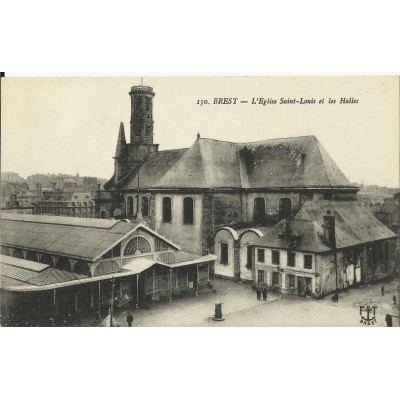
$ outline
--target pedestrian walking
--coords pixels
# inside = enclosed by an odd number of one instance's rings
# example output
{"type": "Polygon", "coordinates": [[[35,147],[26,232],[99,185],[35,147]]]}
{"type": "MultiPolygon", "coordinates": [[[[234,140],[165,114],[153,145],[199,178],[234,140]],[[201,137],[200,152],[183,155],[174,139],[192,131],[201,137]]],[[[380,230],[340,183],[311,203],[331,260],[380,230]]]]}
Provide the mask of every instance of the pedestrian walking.
{"type": "Polygon", "coordinates": [[[261,291],[258,287],[256,290],[257,298],[257,300],[261,300],[261,291]]]}
{"type": "Polygon", "coordinates": [[[392,320],[392,315],[388,314],[387,313],[385,319],[387,327],[393,327],[392,320]]]}
{"type": "Polygon", "coordinates": [[[263,299],[265,302],[267,298],[267,289],[265,287],[262,289],[262,293],[263,299]]]}
{"type": "Polygon", "coordinates": [[[381,291],[382,296],[384,296],[384,291],[385,289],[383,285],[382,284],[381,291]]]}
{"type": "Polygon", "coordinates": [[[128,327],[132,327],[133,317],[131,313],[128,313],[127,317],[126,321],[127,320],[128,327]]]}
{"type": "Polygon", "coordinates": [[[397,301],[396,297],[397,296],[393,295],[393,304],[396,305],[397,301]]]}

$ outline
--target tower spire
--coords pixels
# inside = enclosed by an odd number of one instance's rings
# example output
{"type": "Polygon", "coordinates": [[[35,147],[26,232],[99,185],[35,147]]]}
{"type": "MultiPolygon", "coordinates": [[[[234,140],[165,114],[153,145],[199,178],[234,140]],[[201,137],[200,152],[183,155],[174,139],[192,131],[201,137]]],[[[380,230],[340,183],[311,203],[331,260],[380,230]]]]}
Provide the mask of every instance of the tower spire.
{"type": "Polygon", "coordinates": [[[124,125],[122,121],[120,124],[120,125],[117,143],[115,156],[116,158],[120,156],[123,152],[123,150],[126,145],[126,140],[125,136],[124,125]]]}

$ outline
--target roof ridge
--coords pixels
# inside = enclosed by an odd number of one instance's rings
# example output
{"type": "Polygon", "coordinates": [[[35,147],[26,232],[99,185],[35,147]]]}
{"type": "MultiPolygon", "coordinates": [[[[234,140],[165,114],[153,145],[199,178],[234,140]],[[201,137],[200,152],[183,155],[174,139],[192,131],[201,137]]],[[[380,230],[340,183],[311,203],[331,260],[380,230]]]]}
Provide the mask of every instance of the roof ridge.
{"type": "Polygon", "coordinates": [[[195,141],[199,140],[201,141],[205,140],[210,141],[214,141],[224,143],[234,144],[238,144],[238,142],[233,142],[225,140],[216,139],[212,138],[200,138],[195,141]]]}
{"type": "Polygon", "coordinates": [[[317,146],[319,157],[320,155],[321,163],[322,163],[324,172],[326,177],[328,181],[330,186],[332,186],[332,183],[327,172],[325,165],[324,159],[323,159],[320,147],[320,143],[317,138],[315,138],[317,146]]]}
{"type": "Polygon", "coordinates": [[[169,152],[181,150],[187,150],[190,148],[188,147],[184,148],[170,149],[160,150],[155,153],[153,153],[154,155],[165,152],[169,152]]]}
{"type": "Polygon", "coordinates": [[[293,136],[289,137],[273,138],[260,140],[256,141],[248,142],[237,142],[237,144],[248,144],[259,143],[268,141],[281,140],[295,139],[302,138],[315,138],[316,140],[316,136],[314,135],[303,135],[301,136],[293,136]]]}

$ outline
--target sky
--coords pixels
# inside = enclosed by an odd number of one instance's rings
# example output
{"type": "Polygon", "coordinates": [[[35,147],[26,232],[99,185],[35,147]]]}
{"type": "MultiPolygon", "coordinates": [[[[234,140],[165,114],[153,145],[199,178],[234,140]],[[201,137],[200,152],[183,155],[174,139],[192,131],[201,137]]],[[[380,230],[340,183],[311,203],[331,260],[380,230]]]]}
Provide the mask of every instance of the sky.
{"type": "MultiPolygon", "coordinates": [[[[159,150],[188,147],[195,141],[198,131],[202,137],[238,142],[247,142],[278,138],[315,135],[332,158],[351,182],[393,187],[399,187],[399,77],[324,77],[320,76],[306,77],[162,77],[143,77],[144,85],[152,86],[156,94],[153,101],[154,142],[160,144],[159,150]],[[313,104],[279,104],[281,99],[316,99],[313,104]],[[215,98],[238,98],[235,104],[213,104],[215,98]],[[253,97],[276,100],[276,104],[252,104],[253,97]],[[341,97],[358,101],[339,105],[341,97]],[[209,104],[199,105],[197,100],[207,100],[209,104]],[[336,99],[336,103],[328,103],[329,98],[336,99]]],[[[130,117],[130,87],[140,84],[141,77],[37,78],[7,77],[2,80],[1,107],[1,165],[2,171],[16,171],[23,177],[36,173],[61,173],[108,178],[112,176],[115,150],[120,121],[124,123],[128,142],[130,117]]]]}

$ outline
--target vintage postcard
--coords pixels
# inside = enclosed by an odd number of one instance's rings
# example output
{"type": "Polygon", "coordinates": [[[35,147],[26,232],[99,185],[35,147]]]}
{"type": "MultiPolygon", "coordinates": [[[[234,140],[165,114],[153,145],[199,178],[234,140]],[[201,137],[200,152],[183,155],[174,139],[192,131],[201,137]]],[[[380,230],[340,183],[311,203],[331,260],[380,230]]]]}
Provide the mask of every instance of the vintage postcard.
{"type": "Polygon", "coordinates": [[[399,147],[399,76],[335,76],[141,77],[4,77],[1,81],[1,326],[152,327],[318,327],[399,327],[400,228],[399,147]]]}

